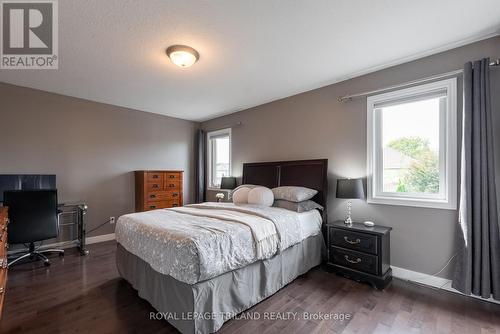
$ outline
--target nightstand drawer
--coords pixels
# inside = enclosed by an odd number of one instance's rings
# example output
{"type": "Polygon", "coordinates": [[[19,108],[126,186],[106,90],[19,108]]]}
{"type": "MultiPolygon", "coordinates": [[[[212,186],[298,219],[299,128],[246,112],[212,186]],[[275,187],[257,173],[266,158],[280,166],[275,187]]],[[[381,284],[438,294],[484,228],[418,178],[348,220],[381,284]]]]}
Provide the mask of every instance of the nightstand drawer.
{"type": "Polygon", "coordinates": [[[375,275],[378,275],[378,257],[373,255],[366,254],[337,247],[330,247],[330,262],[346,267],[350,268],[375,275]]]}
{"type": "Polygon", "coordinates": [[[345,248],[346,248],[373,254],[377,254],[377,236],[363,233],[359,233],[351,231],[347,231],[342,229],[336,228],[331,228],[329,229],[331,244],[345,248]]]}

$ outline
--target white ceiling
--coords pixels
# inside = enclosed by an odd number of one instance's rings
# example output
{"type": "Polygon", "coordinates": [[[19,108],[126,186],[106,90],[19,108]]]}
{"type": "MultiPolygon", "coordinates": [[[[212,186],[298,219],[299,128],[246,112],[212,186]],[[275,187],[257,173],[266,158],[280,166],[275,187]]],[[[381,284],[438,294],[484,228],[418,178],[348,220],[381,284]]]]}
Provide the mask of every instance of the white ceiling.
{"type": "Polygon", "coordinates": [[[197,121],[204,120],[316,88],[404,61],[452,48],[500,32],[500,0],[300,0],[142,0],[59,0],[59,70],[0,70],[0,81],[115,105],[197,121]],[[190,68],[182,69],[170,63],[164,51],[171,44],[186,44],[200,51],[200,61],[190,68]]]}

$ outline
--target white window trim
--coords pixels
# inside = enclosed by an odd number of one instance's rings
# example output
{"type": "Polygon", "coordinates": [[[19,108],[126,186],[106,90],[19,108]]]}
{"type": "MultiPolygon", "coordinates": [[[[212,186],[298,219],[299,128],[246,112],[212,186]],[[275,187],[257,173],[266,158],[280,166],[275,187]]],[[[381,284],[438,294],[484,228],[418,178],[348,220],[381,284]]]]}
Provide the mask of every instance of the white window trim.
{"type": "Polygon", "coordinates": [[[456,78],[448,79],[368,97],[367,103],[367,203],[433,208],[453,210],[457,209],[457,129],[457,82],[456,78]],[[444,198],[438,199],[432,199],[427,196],[424,198],[419,198],[410,194],[392,193],[398,196],[391,196],[390,193],[379,193],[376,188],[381,175],[381,169],[375,168],[375,164],[378,164],[376,151],[374,149],[374,143],[381,148],[381,136],[377,134],[376,130],[379,125],[375,116],[374,105],[390,100],[414,96],[436,90],[441,90],[446,88],[448,99],[447,107],[445,118],[445,122],[440,121],[440,151],[445,149],[445,154],[440,156],[440,166],[446,166],[441,171],[440,180],[444,182],[444,198]],[[375,171],[380,175],[374,175],[375,171]]]}
{"type": "Polygon", "coordinates": [[[207,169],[208,173],[207,182],[208,182],[207,187],[208,190],[220,190],[219,187],[213,185],[212,180],[212,146],[210,141],[211,137],[228,134],[229,138],[229,167],[230,175],[227,176],[232,176],[232,128],[219,129],[221,130],[212,131],[207,133],[207,153],[208,157],[207,158],[208,167],[207,169]]]}

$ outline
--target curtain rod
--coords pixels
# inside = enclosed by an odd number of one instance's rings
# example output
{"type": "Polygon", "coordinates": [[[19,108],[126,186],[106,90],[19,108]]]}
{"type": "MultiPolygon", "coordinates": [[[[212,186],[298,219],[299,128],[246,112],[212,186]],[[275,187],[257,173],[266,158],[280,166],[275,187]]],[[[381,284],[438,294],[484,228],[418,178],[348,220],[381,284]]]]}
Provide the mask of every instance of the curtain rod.
{"type": "MultiPolygon", "coordinates": [[[[444,78],[448,77],[457,76],[463,73],[463,69],[459,69],[461,70],[457,70],[444,73],[423,78],[411,81],[401,84],[391,86],[375,90],[362,92],[361,93],[345,95],[336,99],[340,102],[346,102],[351,100],[354,98],[361,97],[391,90],[405,87],[410,86],[417,84],[435,80],[444,78]]],[[[500,66],[500,58],[490,62],[489,65],[492,66],[500,66]]]]}

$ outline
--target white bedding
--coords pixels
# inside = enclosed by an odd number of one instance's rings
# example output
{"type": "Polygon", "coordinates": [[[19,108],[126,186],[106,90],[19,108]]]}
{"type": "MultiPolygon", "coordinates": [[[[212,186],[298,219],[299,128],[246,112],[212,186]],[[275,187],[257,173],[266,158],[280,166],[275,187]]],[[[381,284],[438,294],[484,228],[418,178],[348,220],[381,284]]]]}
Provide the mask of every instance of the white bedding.
{"type": "Polygon", "coordinates": [[[310,236],[319,234],[321,230],[321,215],[315,210],[309,212],[297,213],[279,208],[266,208],[249,205],[237,205],[226,203],[206,203],[171,209],[165,209],[125,215],[118,219],[115,233],[117,241],[127,250],[150,264],[153,269],[163,274],[169,275],[180,281],[191,284],[211,278],[262,259],[268,258],[310,236]]]}

